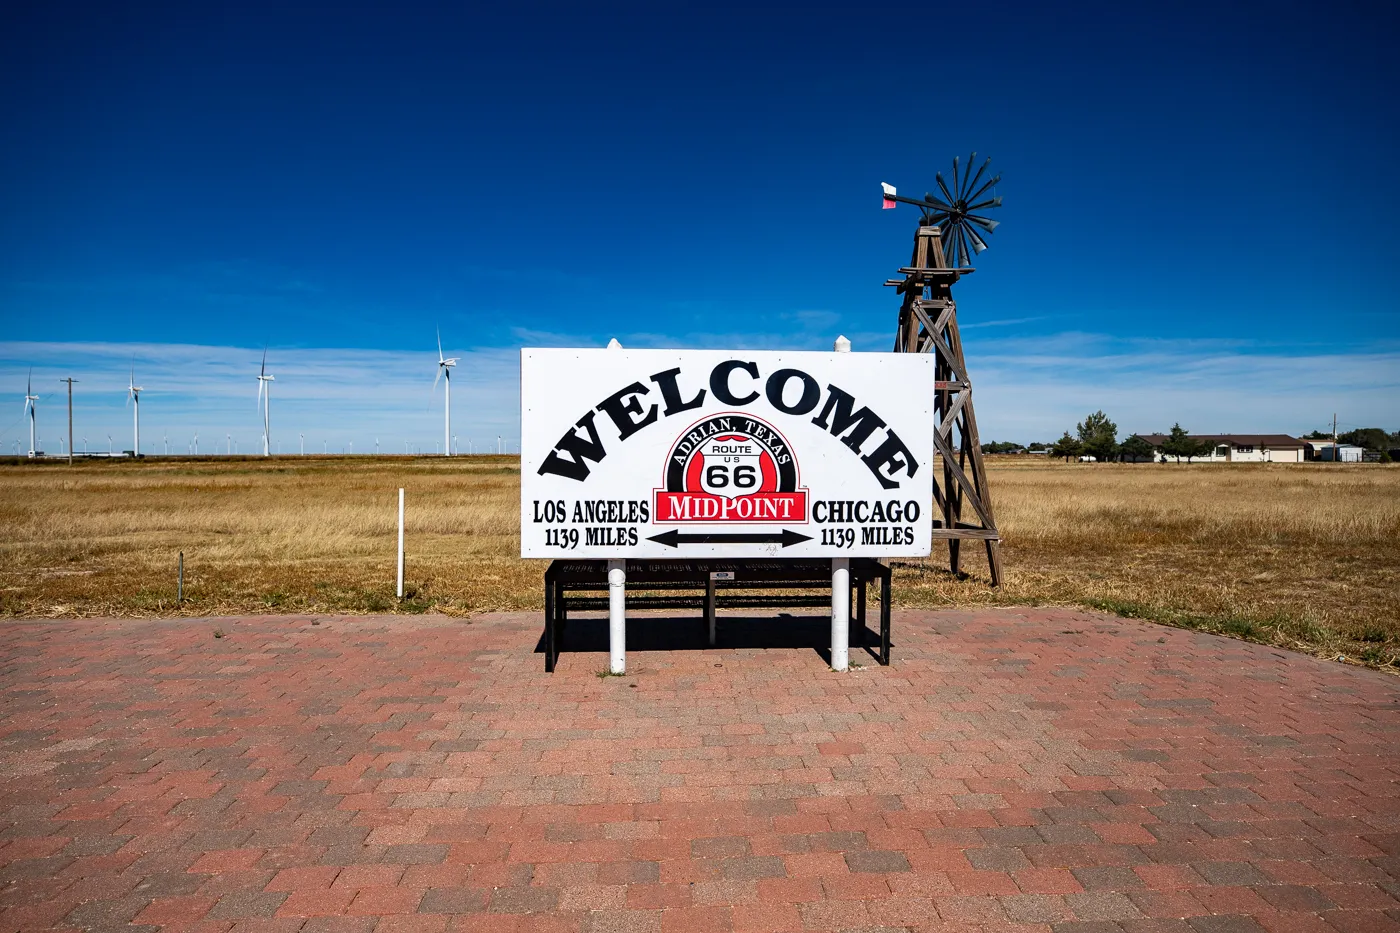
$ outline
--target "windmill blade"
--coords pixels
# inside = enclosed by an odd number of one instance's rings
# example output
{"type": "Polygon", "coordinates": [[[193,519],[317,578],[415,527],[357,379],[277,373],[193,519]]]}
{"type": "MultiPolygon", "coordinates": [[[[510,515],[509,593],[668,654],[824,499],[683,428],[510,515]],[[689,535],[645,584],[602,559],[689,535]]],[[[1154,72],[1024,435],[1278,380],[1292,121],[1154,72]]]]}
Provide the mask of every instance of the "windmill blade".
{"type": "Polygon", "coordinates": [[[946,199],[950,204],[956,200],[950,192],[940,172],[935,174],[935,180],[946,199]]]}
{"type": "Polygon", "coordinates": [[[262,363],[260,371],[260,375],[265,375],[266,371],[266,365],[267,347],[265,344],[265,348],[262,360],[262,363]]]}
{"type": "Polygon", "coordinates": [[[968,214],[966,216],[968,221],[980,227],[988,233],[993,233],[1000,222],[976,215],[968,214]]]}
{"type": "Polygon", "coordinates": [[[440,328],[435,328],[437,335],[437,342],[439,353],[439,363],[441,364],[444,358],[440,336],[440,328]]]}
{"type": "Polygon", "coordinates": [[[989,188],[993,187],[1000,181],[1002,176],[998,174],[986,182],[974,193],[968,197],[967,201],[974,201],[978,198],[989,188]]]}
{"type": "Polygon", "coordinates": [[[435,395],[436,388],[442,376],[444,368],[440,360],[438,371],[433,384],[433,392],[435,395]]]}
{"type": "Polygon", "coordinates": [[[952,206],[940,200],[931,194],[926,192],[925,197],[925,201],[939,210],[948,211],[952,211],[952,206]]]}
{"type": "MultiPolygon", "coordinates": [[[[990,163],[991,159],[987,158],[982,165],[966,184],[966,192],[970,193],[973,188],[981,177],[987,167],[990,163]]],[[[969,161],[969,168],[975,159],[976,152],[972,152],[969,161]]]]}
{"type": "Polygon", "coordinates": [[[28,382],[27,380],[26,396],[32,396],[32,366],[29,371],[28,382]]]}
{"type": "Polygon", "coordinates": [[[971,238],[973,247],[975,253],[979,254],[987,249],[987,244],[979,235],[976,230],[969,226],[965,228],[967,235],[971,238]]]}
{"type": "Polygon", "coordinates": [[[959,159],[956,155],[953,160],[953,192],[956,193],[960,191],[959,172],[959,159]]]}
{"type": "Polygon", "coordinates": [[[972,211],[987,208],[996,208],[1001,206],[1002,199],[999,195],[990,199],[975,204],[971,204],[965,209],[972,211]]]}

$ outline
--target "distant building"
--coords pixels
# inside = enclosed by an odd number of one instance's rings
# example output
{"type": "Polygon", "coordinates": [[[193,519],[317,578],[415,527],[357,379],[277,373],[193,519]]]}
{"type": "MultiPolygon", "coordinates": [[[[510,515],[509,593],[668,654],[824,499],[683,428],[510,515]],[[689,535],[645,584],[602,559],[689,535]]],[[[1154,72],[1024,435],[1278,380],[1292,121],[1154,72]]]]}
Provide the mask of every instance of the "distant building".
{"type": "MultiPolygon", "coordinates": [[[[1211,446],[1207,452],[1191,459],[1205,462],[1283,462],[1292,463],[1305,461],[1305,443],[1297,438],[1280,434],[1200,434],[1191,436],[1194,440],[1210,442],[1211,446]]],[[[1138,436],[1154,448],[1154,459],[1163,459],[1162,445],[1170,436],[1162,434],[1143,434],[1138,436]]]]}
{"type": "Polygon", "coordinates": [[[1307,459],[1332,462],[1362,462],[1365,449],[1359,446],[1347,444],[1335,444],[1330,440],[1309,440],[1305,442],[1308,446],[1307,459]]]}

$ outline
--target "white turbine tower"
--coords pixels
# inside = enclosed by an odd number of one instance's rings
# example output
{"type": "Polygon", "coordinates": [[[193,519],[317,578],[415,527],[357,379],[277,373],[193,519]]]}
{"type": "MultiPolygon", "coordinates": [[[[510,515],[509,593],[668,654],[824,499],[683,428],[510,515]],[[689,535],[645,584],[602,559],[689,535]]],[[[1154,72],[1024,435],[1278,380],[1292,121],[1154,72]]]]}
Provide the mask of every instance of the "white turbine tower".
{"type": "Polygon", "coordinates": [[[133,425],[134,433],[133,456],[139,458],[139,393],[144,389],[134,385],[134,366],[129,379],[128,396],[127,402],[133,405],[133,425]]]}
{"type": "Polygon", "coordinates": [[[263,412],[264,425],[263,440],[263,456],[269,456],[270,426],[270,382],[275,381],[274,377],[266,372],[266,362],[267,348],[265,348],[260,374],[258,378],[259,382],[258,400],[263,412]]]}
{"type": "Polygon", "coordinates": [[[26,391],[24,406],[24,411],[30,421],[30,433],[29,456],[33,457],[36,453],[36,415],[38,396],[32,393],[32,369],[31,369],[26,391]]]}
{"type": "Polygon", "coordinates": [[[445,414],[443,447],[447,452],[447,456],[451,455],[448,445],[450,438],[450,369],[457,364],[459,358],[445,358],[443,354],[439,329],[437,337],[439,353],[438,372],[434,382],[434,392],[439,378],[445,379],[445,414]]]}

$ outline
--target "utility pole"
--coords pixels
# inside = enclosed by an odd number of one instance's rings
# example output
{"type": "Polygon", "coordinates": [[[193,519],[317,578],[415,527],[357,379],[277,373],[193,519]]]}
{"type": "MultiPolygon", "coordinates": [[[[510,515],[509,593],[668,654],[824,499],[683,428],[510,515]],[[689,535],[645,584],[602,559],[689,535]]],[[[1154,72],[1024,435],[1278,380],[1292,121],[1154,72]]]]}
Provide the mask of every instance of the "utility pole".
{"type": "Polygon", "coordinates": [[[77,381],[70,377],[59,381],[68,383],[68,462],[70,466],[73,464],[73,434],[72,411],[72,384],[77,381]]]}

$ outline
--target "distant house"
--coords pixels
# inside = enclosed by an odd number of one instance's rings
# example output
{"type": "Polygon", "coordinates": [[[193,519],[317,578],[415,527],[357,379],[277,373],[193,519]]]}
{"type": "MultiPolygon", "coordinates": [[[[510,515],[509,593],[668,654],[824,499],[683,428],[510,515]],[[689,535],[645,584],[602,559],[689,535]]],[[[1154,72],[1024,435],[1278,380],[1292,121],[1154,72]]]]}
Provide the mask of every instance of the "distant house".
{"type": "Polygon", "coordinates": [[[1335,444],[1330,440],[1307,440],[1307,459],[1312,460],[1335,462],[1362,462],[1365,449],[1359,446],[1346,444],[1335,444]]]}
{"type": "MultiPolygon", "coordinates": [[[[1277,434],[1201,434],[1190,436],[1197,440],[1209,442],[1211,446],[1208,452],[1191,459],[1205,462],[1303,462],[1305,458],[1305,445],[1303,441],[1287,435],[1277,434]]],[[[1170,435],[1158,434],[1143,434],[1138,436],[1154,448],[1154,458],[1166,459],[1161,447],[1170,435]]]]}

